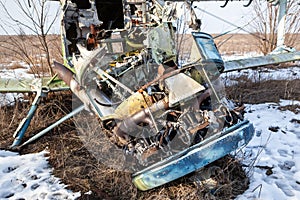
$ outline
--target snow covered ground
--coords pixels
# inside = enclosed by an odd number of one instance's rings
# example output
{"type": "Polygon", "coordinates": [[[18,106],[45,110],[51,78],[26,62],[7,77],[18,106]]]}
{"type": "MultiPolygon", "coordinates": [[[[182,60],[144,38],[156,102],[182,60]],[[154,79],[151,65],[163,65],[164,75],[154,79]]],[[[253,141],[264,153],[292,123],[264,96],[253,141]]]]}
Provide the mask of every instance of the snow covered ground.
{"type": "MultiPolygon", "coordinates": [[[[47,159],[47,152],[45,151],[39,153],[22,155],[12,152],[0,150],[0,200],[9,199],[13,200],[18,199],[32,200],[33,199],[49,199],[53,200],[55,199],[59,200],[64,199],[75,199],[80,196],[80,193],[73,193],[73,192],[64,188],[67,186],[60,182],[60,180],[52,175],[52,169],[49,165],[47,159]]],[[[33,75],[27,73],[29,69],[24,63],[14,63],[14,62],[6,66],[0,66],[0,71],[1,77],[8,78],[16,78],[21,79],[23,78],[30,79],[34,77],[33,75]],[[12,70],[10,69],[12,66],[17,64],[22,67],[12,70]]],[[[5,105],[13,104],[16,99],[22,97],[22,94],[9,93],[7,94],[0,94],[0,106],[5,105]]]]}
{"type": "Polygon", "coordinates": [[[16,78],[20,79],[25,78],[34,78],[34,75],[27,72],[31,71],[30,70],[29,66],[26,63],[22,62],[12,61],[11,63],[6,65],[0,64],[0,71],[1,77],[8,78],[16,78]],[[13,67],[16,67],[17,65],[18,67],[12,70],[13,67]]]}
{"type": "MultiPolygon", "coordinates": [[[[278,110],[280,106],[300,104],[298,101],[282,100],[279,104],[273,103],[268,103],[253,105],[247,105],[247,112],[245,116],[247,118],[253,123],[257,133],[244,150],[245,155],[244,162],[245,165],[254,166],[252,169],[246,168],[250,174],[250,188],[242,195],[237,199],[240,200],[252,199],[271,200],[295,200],[300,199],[300,122],[300,115],[287,110],[287,111],[278,110]]],[[[300,108],[297,112],[300,113],[300,108]]]]}
{"type": "Polygon", "coordinates": [[[66,185],[62,184],[59,179],[51,175],[52,171],[45,156],[48,153],[45,151],[39,153],[22,155],[18,155],[17,153],[6,151],[0,151],[0,200],[9,199],[15,200],[16,199],[24,199],[28,200],[39,199],[55,199],[59,200],[64,199],[74,199],[80,196],[80,193],[74,193],[66,189],[65,190],[66,185]]]}
{"type": "Polygon", "coordinates": [[[300,67],[296,66],[295,67],[291,67],[278,69],[266,68],[261,67],[259,70],[248,69],[237,72],[238,71],[228,72],[221,75],[221,76],[226,86],[234,85],[240,83],[235,79],[242,76],[247,78],[255,82],[261,81],[274,80],[292,80],[299,79],[300,77],[300,67]]]}

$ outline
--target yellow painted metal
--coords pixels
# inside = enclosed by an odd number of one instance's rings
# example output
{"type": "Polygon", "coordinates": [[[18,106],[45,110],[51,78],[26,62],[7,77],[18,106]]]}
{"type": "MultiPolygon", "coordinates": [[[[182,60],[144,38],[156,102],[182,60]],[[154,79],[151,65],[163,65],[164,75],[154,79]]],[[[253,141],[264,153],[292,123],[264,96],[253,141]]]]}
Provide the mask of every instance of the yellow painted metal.
{"type": "Polygon", "coordinates": [[[141,92],[136,92],[124,101],[116,108],[115,113],[120,119],[123,119],[136,113],[143,109],[148,107],[152,105],[151,97],[145,92],[139,93],[141,92]]]}
{"type": "Polygon", "coordinates": [[[134,184],[139,190],[144,191],[149,190],[149,186],[148,185],[144,183],[143,178],[144,178],[143,175],[141,175],[137,177],[132,179],[132,180],[134,184]]]}

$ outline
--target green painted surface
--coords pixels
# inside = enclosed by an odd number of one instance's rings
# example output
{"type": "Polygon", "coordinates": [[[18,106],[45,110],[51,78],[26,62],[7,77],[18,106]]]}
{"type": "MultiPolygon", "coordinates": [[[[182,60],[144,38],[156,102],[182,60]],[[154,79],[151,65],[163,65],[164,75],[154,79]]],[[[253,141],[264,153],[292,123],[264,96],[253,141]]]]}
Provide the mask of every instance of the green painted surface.
{"type": "Polygon", "coordinates": [[[43,78],[29,79],[25,79],[5,78],[1,78],[0,81],[0,92],[3,93],[12,93],[17,92],[15,93],[30,92],[34,92],[42,88],[46,90],[52,91],[67,90],[70,88],[62,81],[58,79],[52,79],[52,77],[45,77],[43,78]]]}

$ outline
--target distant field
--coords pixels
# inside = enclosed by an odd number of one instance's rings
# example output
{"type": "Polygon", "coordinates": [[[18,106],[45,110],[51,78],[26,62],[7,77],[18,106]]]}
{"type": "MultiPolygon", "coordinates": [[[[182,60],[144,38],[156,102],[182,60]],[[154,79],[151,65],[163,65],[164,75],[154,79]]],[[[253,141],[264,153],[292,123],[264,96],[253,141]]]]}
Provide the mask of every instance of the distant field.
{"type": "MultiPolygon", "coordinates": [[[[231,54],[237,52],[243,53],[250,52],[255,52],[259,51],[259,47],[258,49],[259,44],[258,40],[264,40],[262,39],[261,39],[256,36],[248,34],[229,34],[222,36],[215,39],[215,42],[218,47],[220,52],[224,54],[231,54]]],[[[292,47],[297,48],[295,49],[300,50],[300,34],[294,34],[292,37],[295,38],[295,43],[292,47]]],[[[287,34],[287,39],[286,41],[292,36],[288,35],[287,34]]],[[[287,41],[287,46],[291,46],[287,41]]],[[[212,35],[215,36],[217,35],[212,35]]]]}
{"type": "MultiPolygon", "coordinates": [[[[252,52],[256,52],[260,53],[259,50],[259,40],[264,40],[254,35],[246,34],[227,34],[222,36],[216,35],[218,34],[214,34],[211,36],[216,37],[215,42],[219,50],[222,55],[231,55],[238,54],[240,55],[246,53],[252,52]]],[[[300,34],[292,35],[295,39],[295,44],[293,45],[287,44],[287,46],[291,46],[299,50],[300,50],[300,34]]],[[[186,36],[188,37],[184,39],[183,45],[184,51],[187,51],[191,45],[192,40],[191,36],[186,36]]]]}
{"type": "MultiPolygon", "coordinates": [[[[9,64],[13,61],[18,61],[20,62],[25,60],[19,55],[21,48],[27,51],[28,55],[38,63],[44,62],[43,58],[44,52],[41,50],[39,41],[36,36],[6,36],[0,35],[0,68],[9,64]]],[[[228,34],[216,38],[215,42],[219,50],[222,55],[232,55],[236,54],[240,55],[249,52],[259,52],[259,43],[257,38],[252,35],[248,34],[228,34]]],[[[49,43],[50,50],[51,56],[53,60],[61,60],[61,50],[60,35],[49,35],[48,39],[49,43]]],[[[182,40],[181,48],[185,52],[189,51],[191,45],[192,39],[190,35],[182,40]]],[[[294,35],[296,40],[294,47],[299,50],[300,48],[300,34],[294,35]]],[[[217,36],[215,33],[213,37],[217,36]]]]}
{"type": "MultiPolygon", "coordinates": [[[[0,35],[0,69],[12,63],[12,61],[19,62],[27,64],[28,60],[31,59],[34,64],[41,66],[45,63],[45,52],[42,50],[41,45],[37,36],[26,35],[20,36],[8,36],[0,35]]],[[[53,60],[61,60],[61,50],[60,35],[48,35],[48,42],[51,58],[53,60]]]]}

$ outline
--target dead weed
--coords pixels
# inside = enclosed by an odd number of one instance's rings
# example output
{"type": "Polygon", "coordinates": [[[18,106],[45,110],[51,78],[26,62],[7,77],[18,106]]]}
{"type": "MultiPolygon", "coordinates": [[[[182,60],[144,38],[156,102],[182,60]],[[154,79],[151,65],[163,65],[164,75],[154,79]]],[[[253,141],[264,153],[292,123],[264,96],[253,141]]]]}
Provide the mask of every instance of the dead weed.
{"type": "Polygon", "coordinates": [[[251,103],[253,104],[269,102],[279,102],[281,99],[300,100],[300,79],[292,80],[275,80],[257,81],[253,81],[246,77],[240,76],[242,77],[236,78],[238,84],[226,87],[226,93],[228,98],[240,103],[251,103]]]}

